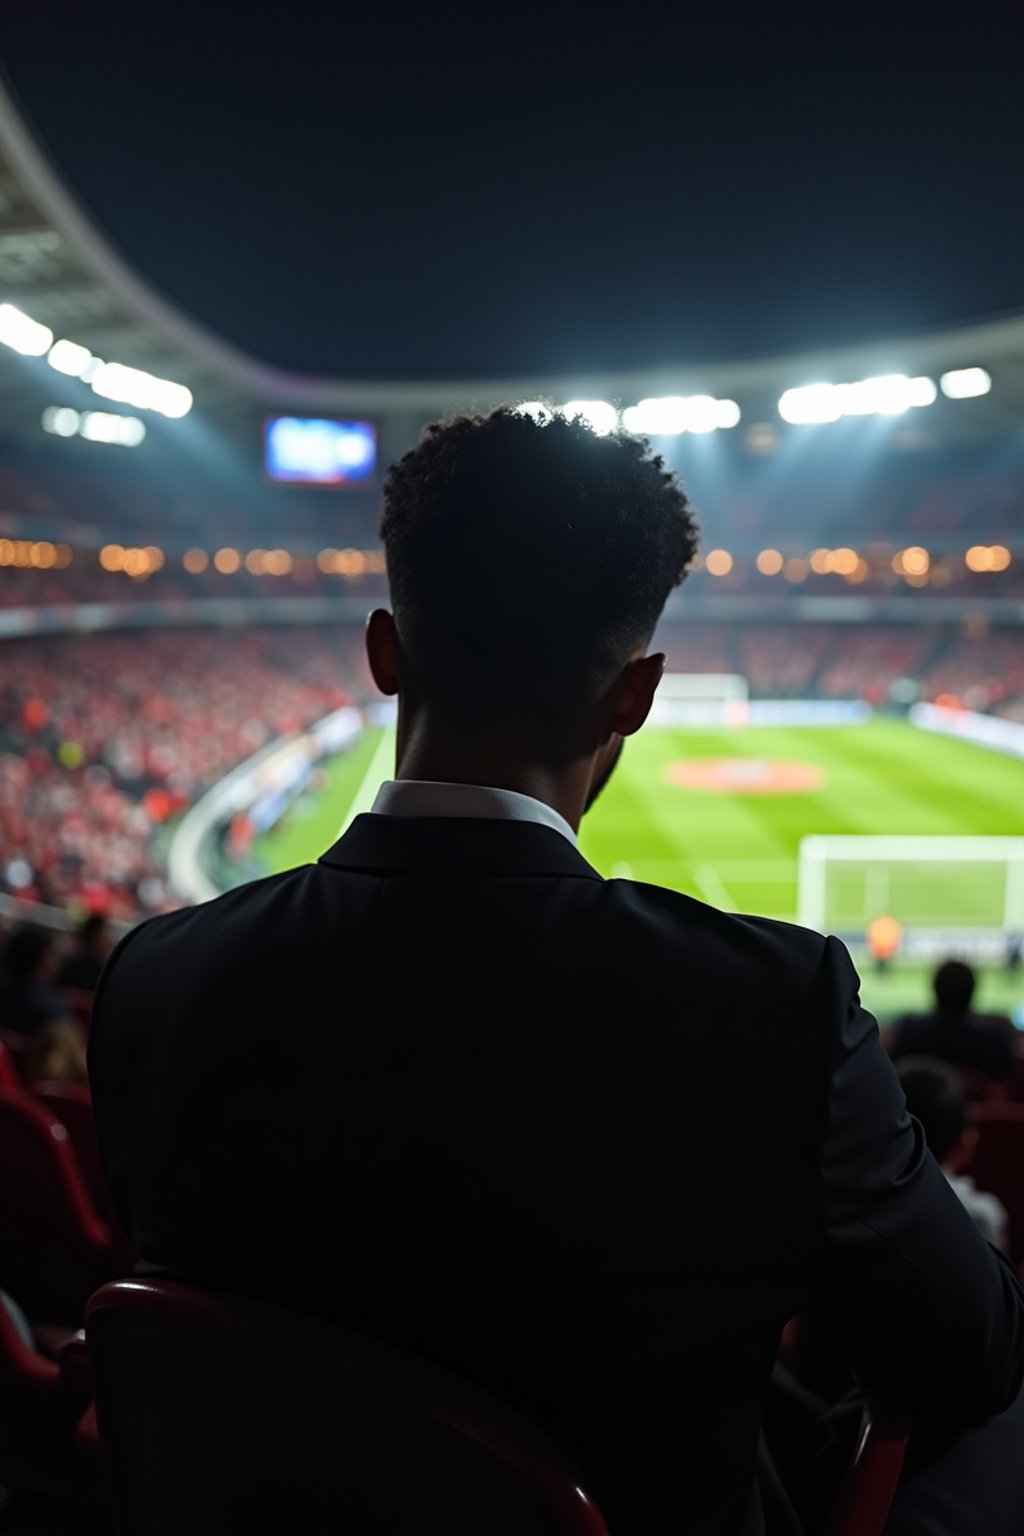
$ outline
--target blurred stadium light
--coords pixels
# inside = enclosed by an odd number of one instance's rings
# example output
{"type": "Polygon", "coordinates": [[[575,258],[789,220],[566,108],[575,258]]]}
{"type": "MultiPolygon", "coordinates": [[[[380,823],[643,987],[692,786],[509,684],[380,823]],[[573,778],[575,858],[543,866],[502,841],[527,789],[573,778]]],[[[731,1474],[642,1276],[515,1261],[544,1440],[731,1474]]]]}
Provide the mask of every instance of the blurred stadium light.
{"type": "Polygon", "coordinates": [[[595,434],[600,436],[607,435],[615,430],[619,423],[619,414],[615,407],[608,402],[601,400],[573,400],[560,407],[560,413],[568,419],[583,418],[591,427],[595,434]]]}
{"type": "Polygon", "coordinates": [[[41,423],[44,430],[53,435],[68,438],[78,435],[90,441],[132,447],[140,445],[146,436],[145,424],[137,417],[97,411],[79,412],[69,407],[49,406],[42,412],[41,423]]]}
{"type": "Polygon", "coordinates": [[[0,308],[0,342],[25,356],[40,356],[47,353],[53,342],[53,333],[49,328],[36,322],[16,307],[8,303],[1,303],[0,308]]]}
{"type": "Polygon", "coordinates": [[[832,422],[843,416],[869,415],[873,414],[898,415],[911,408],[931,405],[937,399],[937,389],[932,379],[922,376],[911,378],[903,374],[888,374],[844,384],[818,383],[785,391],[779,401],[778,410],[783,419],[793,424],[814,424],[832,422]]]}
{"type": "Polygon", "coordinates": [[[622,424],[628,431],[649,436],[670,436],[688,432],[703,433],[736,426],[740,419],[740,410],[735,401],[725,399],[719,400],[707,394],[687,397],[671,396],[646,398],[622,412],[622,424]]]}
{"type": "Polygon", "coordinates": [[[54,369],[70,377],[81,378],[93,358],[89,348],[65,339],[55,341],[49,352],[47,361],[54,369]]]}
{"type": "Polygon", "coordinates": [[[192,393],[184,386],[155,376],[142,370],[117,363],[107,362],[101,364],[90,381],[94,392],[108,399],[155,411],[172,418],[179,418],[187,414],[193,403],[192,393]]]}
{"type": "Polygon", "coordinates": [[[980,367],[963,368],[942,373],[940,380],[941,391],[950,399],[961,399],[977,397],[989,393],[991,389],[991,378],[987,371],[980,367]]]}

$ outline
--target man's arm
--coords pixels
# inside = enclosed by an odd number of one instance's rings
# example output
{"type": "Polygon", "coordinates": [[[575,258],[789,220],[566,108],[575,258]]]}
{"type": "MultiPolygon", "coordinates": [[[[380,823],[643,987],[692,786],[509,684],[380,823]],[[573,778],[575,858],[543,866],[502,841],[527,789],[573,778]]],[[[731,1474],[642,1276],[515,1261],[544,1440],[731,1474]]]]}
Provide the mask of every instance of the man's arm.
{"type": "Polygon", "coordinates": [[[823,1237],[818,1304],[849,1363],[868,1383],[920,1416],[948,1422],[969,1422],[1000,1412],[1016,1398],[1024,1378],[1024,1296],[1010,1267],[982,1239],[927,1150],[921,1126],[909,1116],[896,1075],[881,1046],[875,1021],[859,1004],[857,974],[843,945],[829,938],[809,1001],[825,1037],[821,1169],[823,1237]]]}

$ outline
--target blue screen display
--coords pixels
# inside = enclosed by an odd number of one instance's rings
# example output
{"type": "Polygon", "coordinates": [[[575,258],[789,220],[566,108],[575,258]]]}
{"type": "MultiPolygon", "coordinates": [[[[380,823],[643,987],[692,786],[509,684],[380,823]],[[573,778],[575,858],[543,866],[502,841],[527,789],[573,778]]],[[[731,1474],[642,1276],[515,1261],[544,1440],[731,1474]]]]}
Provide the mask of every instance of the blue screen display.
{"type": "Polygon", "coordinates": [[[366,482],[375,476],[377,461],[377,435],[375,426],[369,422],[314,418],[281,417],[270,418],[265,424],[265,467],[267,475],[274,481],[320,485],[342,485],[366,482]]]}

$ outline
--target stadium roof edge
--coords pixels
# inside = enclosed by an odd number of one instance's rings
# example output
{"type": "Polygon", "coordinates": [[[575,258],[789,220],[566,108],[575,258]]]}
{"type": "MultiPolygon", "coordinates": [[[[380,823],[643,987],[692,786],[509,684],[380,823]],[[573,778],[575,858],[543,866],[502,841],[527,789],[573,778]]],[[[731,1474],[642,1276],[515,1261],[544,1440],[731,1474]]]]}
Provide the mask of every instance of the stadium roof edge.
{"type": "Polygon", "coordinates": [[[475,380],[382,381],[302,376],[261,361],[222,339],[164,299],[126,261],[95,226],[51,162],[0,77],[0,145],[29,198],[101,283],[115,294],[123,306],[187,357],[200,362],[242,393],[267,405],[340,410],[442,411],[457,405],[487,405],[514,398],[606,398],[619,402],[658,394],[713,393],[719,396],[762,390],[779,390],[821,380],[837,382],[883,372],[934,371],[1011,359],[1024,376],[1024,310],[914,335],[877,339],[737,362],[689,362],[675,366],[628,370],[592,370],[577,375],[475,380]]]}

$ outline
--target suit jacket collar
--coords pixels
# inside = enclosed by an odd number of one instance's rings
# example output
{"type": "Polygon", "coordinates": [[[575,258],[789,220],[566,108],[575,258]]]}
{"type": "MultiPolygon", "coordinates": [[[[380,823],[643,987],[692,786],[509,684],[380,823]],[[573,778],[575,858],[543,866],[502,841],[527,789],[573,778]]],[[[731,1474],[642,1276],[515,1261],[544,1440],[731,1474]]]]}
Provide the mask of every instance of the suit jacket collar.
{"type": "Polygon", "coordinates": [[[369,813],[357,816],[345,833],[317,862],[330,867],[385,875],[424,874],[492,876],[564,876],[602,880],[600,875],[559,831],[536,823],[475,818],[403,817],[369,813]]]}

